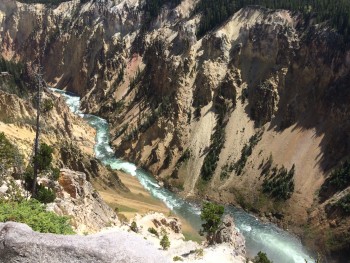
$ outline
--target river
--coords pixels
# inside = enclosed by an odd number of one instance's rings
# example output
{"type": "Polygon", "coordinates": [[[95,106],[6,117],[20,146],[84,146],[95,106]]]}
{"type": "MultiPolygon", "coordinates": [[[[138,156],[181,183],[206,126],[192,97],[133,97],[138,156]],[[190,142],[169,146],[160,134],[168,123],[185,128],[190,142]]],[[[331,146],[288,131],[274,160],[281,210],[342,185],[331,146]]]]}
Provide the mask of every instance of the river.
{"type": "MultiPolygon", "coordinates": [[[[110,165],[112,169],[121,170],[137,178],[143,186],[146,189],[156,198],[161,200],[176,214],[186,219],[195,229],[199,229],[201,224],[200,215],[200,208],[197,204],[185,200],[161,186],[157,182],[150,174],[141,169],[137,168],[135,164],[116,158],[113,150],[109,144],[110,139],[109,134],[109,126],[106,120],[96,116],[88,114],[82,114],[79,110],[80,102],[80,98],[69,93],[55,89],[52,90],[59,93],[65,97],[67,104],[73,113],[77,114],[84,118],[90,125],[96,129],[96,133],[95,156],[106,165],[110,165]]],[[[244,236],[246,241],[247,252],[249,256],[254,256],[260,251],[264,251],[274,263],[305,263],[305,259],[309,263],[315,261],[303,246],[298,238],[270,223],[264,223],[260,221],[255,217],[243,211],[232,206],[225,206],[225,212],[233,215],[237,227],[244,236]]]]}

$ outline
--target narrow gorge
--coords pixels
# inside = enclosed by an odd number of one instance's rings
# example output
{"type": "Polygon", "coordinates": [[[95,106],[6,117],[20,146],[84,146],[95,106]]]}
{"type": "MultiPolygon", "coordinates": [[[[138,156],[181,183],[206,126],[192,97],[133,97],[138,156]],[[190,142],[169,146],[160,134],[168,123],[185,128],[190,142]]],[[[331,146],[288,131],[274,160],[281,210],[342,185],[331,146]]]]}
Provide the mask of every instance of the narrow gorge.
{"type": "MultiPolygon", "coordinates": [[[[350,144],[350,50],[347,35],[325,19],[320,19],[311,2],[301,11],[273,8],[266,2],[265,7],[255,5],[256,1],[249,1],[232,9],[232,13],[226,12],[214,26],[205,23],[209,2],[204,0],[181,0],[154,1],[124,0],[58,1],[47,4],[42,1],[26,1],[2,0],[0,4],[0,47],[3,60],[19,63],[28,67],[39,63],[42,68],[43,78],[50,87],[67,92],[68,104],[78,110],[79,98],[70,95],[75,94],[81,98],[79,112],[97,131],[95,154],[91,151],[96,131],[69,112],[62,100],[54,108],[54,119],[46,118],[47,128],[43,133],[44,141],[54,143],[70,139],[81,153],[77,161],[69,142],[57,153],[58,166],[67,166],[75,171],[87,170],[87,178],[107,182],[111,178],[116,178],[112,171],[100,163],[136,176],[144,187],[191,223],[200,225],[198,214],[200,209],[192,205],[203,200],[209,200],[225,205],[234,216],[238,227],[245,236],[248,250],[254,255],[261,250],[267,253],[274,262],[282,262],[283,253],[274,255],[269,244],[289,253],[290,262],[301,262],[312,254],[315,259],[318,253],[329,262],[348,262],[350,255],[350,218],[349,214],[350,178],[349,168],[350,144]],[[106,176],[99,180],[95,175],[97,170],[106,176]],[[283,229],[298,237],[294,238],[279,229],[283,229]],[[308,251],[301,246],[299,239],[308,251]]],[[[35,112],[25,102],[26,96],[19,104],[2,87],[0,95],[0,130],[16,139],[21,133],[20,126],[10,126],[18,121],[17,112],[21,112],[20,120],[25,123],[35,112]],[[15,110],[7,105],[17,105],[15,110]]],[[[21,147],[28,157],[31,151],[31,141],[22,140],[21,147]]],[[[120,180],[112,179],[114,187],[128,191],[120,180]]],[[[321,1],[318,6],[328,5],[331,11],[331,2],[321,1]]],[[[4,83],[8,77],[3,71],[0,82],[4,83]]],[[[340,6],[349,7],[342,0],[340,6]]]]}

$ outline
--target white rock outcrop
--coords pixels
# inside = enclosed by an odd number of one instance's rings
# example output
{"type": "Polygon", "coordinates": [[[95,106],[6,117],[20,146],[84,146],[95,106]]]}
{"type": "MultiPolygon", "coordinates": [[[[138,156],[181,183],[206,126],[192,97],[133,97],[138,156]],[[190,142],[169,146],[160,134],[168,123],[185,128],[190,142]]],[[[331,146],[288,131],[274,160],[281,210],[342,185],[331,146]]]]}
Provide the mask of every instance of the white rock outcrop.
{"type": "Polygon", "coordinates": [[[44,262],[57,263],[66,262],[75,263],[79,262],[90,263],[137,263],[141,262],[156,263],[162,263],[171,262],[163,255],[162,251],[157,250],[151,243],[137,236],[130,233],[118,231],[87,236],[81,236],[75,235],[69,236],[49,234],[45,234],[34,232],[31,228],[24,224],[10,222],[6,223],[0,223],[0,263],[13,263],[17,262],[26,263],[33,263],[44,262]]]}

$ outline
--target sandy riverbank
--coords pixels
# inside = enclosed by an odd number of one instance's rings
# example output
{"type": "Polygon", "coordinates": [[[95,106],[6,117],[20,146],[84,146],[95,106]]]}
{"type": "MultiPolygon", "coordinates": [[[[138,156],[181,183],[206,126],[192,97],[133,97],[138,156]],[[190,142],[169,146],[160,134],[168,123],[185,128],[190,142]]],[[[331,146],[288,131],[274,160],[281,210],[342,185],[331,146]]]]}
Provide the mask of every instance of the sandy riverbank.
{"type": "MultiPolygon", "coordinates": [[[[170,209],[162,202],[153,197],[140,183],[137,178],[122,172],[118,170],[118,175],[121,180],[125,186],[129,188],[130,192],[117,191],[111,188],[106,188],[102,186],[98,182],[93,182],[95,189],[99,192],[106,203],[111,207],[118,210],[119,217],[125,216],[127,220],[134,218],[136,214],[146,214],[150,212],[157,212],[162,213],[166,215],[174,215],[170,209]]],[[[180,217],[182,225],[182,231],[186,238],[191,240],[198,241],[202,240],[202,238],[194,228],[190,225],[184,219],[180,217]]]]}

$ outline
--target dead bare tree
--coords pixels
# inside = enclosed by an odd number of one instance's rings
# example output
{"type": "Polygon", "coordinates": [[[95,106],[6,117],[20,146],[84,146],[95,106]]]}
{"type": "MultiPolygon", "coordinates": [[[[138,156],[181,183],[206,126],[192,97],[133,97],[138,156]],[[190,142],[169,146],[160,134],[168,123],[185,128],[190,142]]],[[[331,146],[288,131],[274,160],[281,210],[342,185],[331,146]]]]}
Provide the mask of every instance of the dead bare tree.
{"type": "Polygon", "coordinates": [[[41,69],[39,68],[37,73],[35,73],[35,79],[37,83],[37,93],[36,100],[37,104],[36,129],[36,134],[34,144],[34,148],[33,169],[33,179],[32,192],[32,196],[36,196],[37,186],[37,180],[39,167],[38,162],[38,157],[40,141],[40,129],[41,99],[41,93],[43,89],[43,87],[45,83],[42,76],[41,69]]]}

